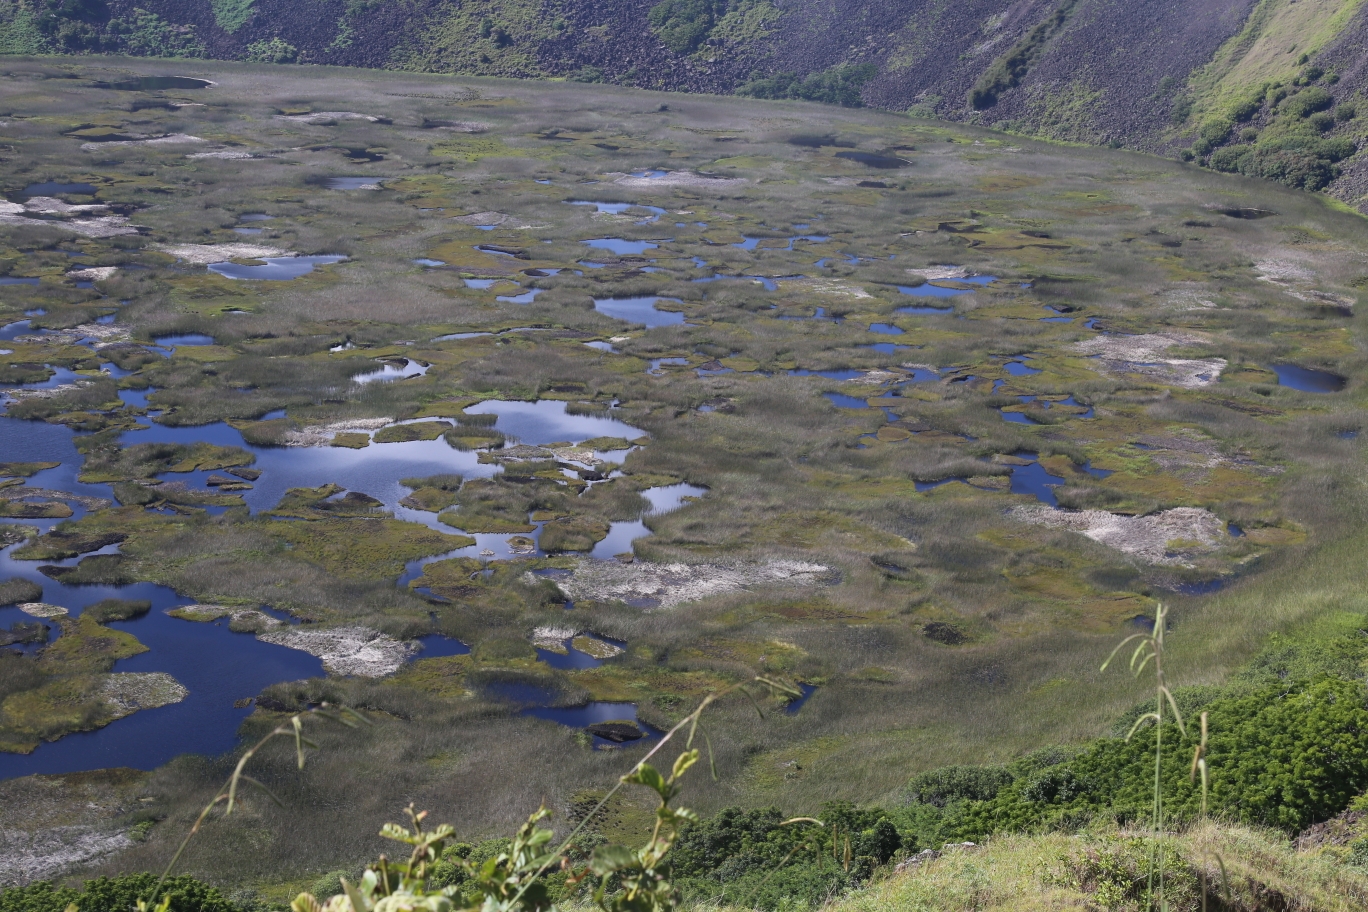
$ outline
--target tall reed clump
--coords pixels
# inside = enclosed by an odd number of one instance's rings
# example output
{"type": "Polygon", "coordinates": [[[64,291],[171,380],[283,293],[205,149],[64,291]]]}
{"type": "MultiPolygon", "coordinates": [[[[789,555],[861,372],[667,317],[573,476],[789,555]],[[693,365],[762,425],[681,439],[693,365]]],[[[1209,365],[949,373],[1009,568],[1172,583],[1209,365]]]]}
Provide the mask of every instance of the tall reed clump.
{"type": "MultiPolygon", "coordinates": [[[[1170,711],[1180,735],[1187,738],[1187,729],[1176,701],[1167,684],[1163,665],[1167,608],[1161,603],[1156,608],[1153,628],[1150,632],[1131,635],[1120,642],[1102,665],[1101,670],[1105,671],[1121,651],[1132,643],[1136,644],[1129,661],[1130,670],[1138,678],[1152,664],[1155,684],[1155,709],[1137,718],[1126,737],[1127,742],[1147,724],[1152,724],[1155,730],[1154,773],[1150,826],[1149,864],[1146,891],[1146,907],[1164,912],[1168,907],[1164,885],[1165,881],[1166,841],[1162,768],[1164,755],[1163,730],[1166,709],[1170,711]]],[[[1206,817],[1208,786],[1207,746],[1208,715],[1203,711],[1200,716],[1200,739],[1194,750],[1190,775],[1192,779],[1201,778],[1201,815],[1206,817]]],[[[1203,882],[1202,897],[1205,910],[1207,893],[1203,882]]],[[[1219,856],[1215,859],[1224,873],[1224,865],[1219,856]]]]}

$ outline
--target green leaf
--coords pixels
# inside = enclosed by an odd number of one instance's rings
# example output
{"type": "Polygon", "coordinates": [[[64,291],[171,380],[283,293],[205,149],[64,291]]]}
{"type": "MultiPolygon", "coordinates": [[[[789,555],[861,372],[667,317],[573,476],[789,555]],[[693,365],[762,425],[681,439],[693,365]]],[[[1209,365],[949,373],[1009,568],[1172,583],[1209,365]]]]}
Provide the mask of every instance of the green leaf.
{"type": "Polygon", "coordinates": [[[655,790],[662,798],[667,800],[670,796],[670,787],[664,778],[655,768],[648,764],[642,764],[639,768],[627,776],[624,781],[630,784],[638,784],[647,786],[655,790]]]}
{"type": "Polygon", "coordinates": [[[620,845],[601,845],[594,850],[590,864],[591,869],[598,875],[603,876],[618,871],[633,867],[637,864],[637,854],[627,847],[620,845]]]}
{"type": "Polygon", "coordinates": [[[670,779],[672,783],[676,781],[693,765],[698,761],[700,755],[698,750],[695,749],[681,754],[676,760],[673,769],[670,779]]]}

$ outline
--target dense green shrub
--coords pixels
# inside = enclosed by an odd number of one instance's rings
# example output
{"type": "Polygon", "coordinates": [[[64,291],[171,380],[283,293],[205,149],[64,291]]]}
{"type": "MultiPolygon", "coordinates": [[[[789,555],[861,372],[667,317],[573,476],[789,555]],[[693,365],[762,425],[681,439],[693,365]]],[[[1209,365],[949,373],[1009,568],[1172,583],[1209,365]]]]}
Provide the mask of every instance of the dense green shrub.
{"type": "Polygon", "coordinates": [[[677,53],[690,53],[698,47],[707,36],[717,19],[725,10],[725,5],[714,0],[663,0],[649,10],[648,20],[653,33],[668,47],[677,53]]]}
{"type": "Polygon", "coordinates": [[[298,49],[278,37],[274,37],[269,41],[258,41],[248,45],[246,59],[252,62],[277,64],[297,62],[298,57],[298,49]]]}
{"type": "Polygon", "coordinates": [[[1013,781],[1013,777],[1005,768],[991,767],[952,766],[926,772],[915,777],[908,783],[907,792],[909,800],[941,808],[953,803],[967,800],[980,801],[992,799],[1004,787],[1013,781]]]}
{"type": "Polygon", "coordinates": [[[1316,112],[1324,110],[1332,105],[1334,100],[1328,91],[1317,86],[1307,88],[1288,99],[1282,106],[1283,111],[1294,116],[1304,118],[1316,112]]]}
{"type": "Polygon", "coordinates": [[[672,870],[684,896],[698,902],[731,902],[763,909],[815,906],[868,878],[875,868],[888,862],[901,849],[911,849],[886,810],[858,807],[844,801],[826,804],[819,815],[824,827],[802,821],[785,825],[783,814],[776,808],[750,810],[727,808],[713,817],[690,825],[683,831],[672,856],[672,870]]]}
{"type": "Polygon", "coordinates": [[[140,8],[134,9],[131,16],[113,19],[109,22],[107,33],[122,51],[134,56],[197,57],[205,55],[205,49],[191,25],[173,25],[152,12],[140,8]]]}
{"type": "Polygon", "coordinates": [[[1211,154],[1209,160],[1209,166],[1215,170],[1232,173],[1240,171],[1242,163],[1251,155],[1253,150],[1246,146],[1229,146],[1214,150],[1211,154]]]}
{"type": "Polygon", "coordinates": [[[1203,123],[1198,133],[1201,137],[1213,146],[1217,146],[1226,141],[1234,127],[1230,120],[1216,118],[1203,123]]]}
{"type": "MultiPolygon", "coordinates": [[[[0,912],[62,912],[71,904],[75,903],[81,912],[128,912],[135,907],[138,900],[151,898],[159,878],[149,873],[97,878],[87,881],[80,890],[42,881],[0,892],[0,912]]],[[[239,912],[217,889],[188,876],[173,876],[166,879],[161,896],[170,896],[170,912],[239,912]]]]}
{"type": "Polygon", "coordinates": [[[1311,191],[1322,189],[1338,176],[1338,170],[1332,161],[1317,156],[1309,152],[1283,149],[1270,149],[1260,148],[1241,161],[1241,171],[1247,175],[1274,181],[1296,188],[1311,191]]]}
{"type": "Polygon", "coordinates": [[[861,89],[878,72],[874,63],[836,67],[801,78],[791,73],[781,73],[770,77],[753,79],[736,90],[736,94],[768,99],[787,99],[806,100],[852,107],[862,107],[861,89]]]}
{"type": "Polygon", "coordinates": [[[251,19],[255,0],[211,0],[211,5],[215,18],[216,24],[221,28],[230,33],[236,32],[251,19]]]}
{"type": "MultiPolygon", "coordinates": [[[[1308,683],[1271,685],[1209,703],[1210,811],[1241,821],[1295,831],[1340,812],[1354,795],[1368,787],[1368,710],[1361,682],[1324,678],[1308,683]]],[[[950,829],[969,839],[995,832],[1073,827],[1099,814],[1126,822],[1142,818],[1151,804],[1155,733],[1144,729],[1130,740],[1103,738],[1074,758],[1026,775],[1018,774],[991,799],[949,806],[950,829]]],[[[1164,727],[1163,788],[1169,813],[1179,818],[1196,816],[1200,808],[1200,788],[1189,778],[1194,732],[1183,737],[1175,724],[1164,727]]]]}

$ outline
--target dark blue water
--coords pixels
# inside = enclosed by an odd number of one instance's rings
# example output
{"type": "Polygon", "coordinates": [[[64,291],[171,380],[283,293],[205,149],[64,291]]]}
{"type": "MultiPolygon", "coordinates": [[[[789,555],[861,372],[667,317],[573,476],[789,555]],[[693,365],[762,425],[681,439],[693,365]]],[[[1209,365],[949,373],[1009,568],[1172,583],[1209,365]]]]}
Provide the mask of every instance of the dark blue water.
{"type": "Polygon", "coordinates": [[[262,281],[286,281],[298,278],[311,272],[319,265],[331,265],[348,258],[340,255],[320,255],[316,256],[276,257],[263,258],[266,265],[246,265],[229,262],[211,264],[207,267],[210,271],[230,279],[262,281]]]}
{"type": "MultiPolygon", "coordinates": [[[[538,445],[564,441],[576,443],[596,437],[620,437],[631,441],[645,435],[643,431],[613,418],[567,414],[565,401],[541,400],[534,402],[487,400],[465,409],[468,414],[493,414],[498,416],[494,428],[524,443],[538,445]]],[[[619,450],[612,454],[600,454],[605,458],[615,462],[625,458],[626,450],[619,450]]]]}
{"type": "Polygon", "coordinates": [[[682,366],[687,365],[688,361],[684,358],[672,357],[674,358],[664,358],[652,359],[649,363],[646,373],[653,376],[662,376],[666,373],[661,367],[668,366],[682,366]]]}
{"type": "Polygon", "coordinates": [[[213,345],[215,340],[212,336],[194,333],[154,337],[154,342],[160,346],[172,348],[183,346],[202,346],[213,345]]]}
{"type": "MultiPolygon", "coordinates": [[[[783,247],[768,245],[762,250],[793,251],[796,241],[806,241],[814,243],[823,243],[830,240],[830,236],[818,235],[802,235],[786,238],[764,238],[747,236],[743,236],[743,241],[730,245],[743,250],[752,251],[757,249],[762,242],[782,240],[786,242],[783,247]]],[[[766,290],[776,290],[771,287],[766,290]]]]}
{"type": "MultiPolygon", "coordinates": [[[[572,644],[573,638],[567,638],[563,644],[568,653],[563,654],[538,647],[537,652],[539,660],[554,668],[561,670],[579,670],[600,667],[604,661],[575,648],[572,644]]],[[[607,642],[622,647],[626,644],[606,638],[600,638],[607,642]]]]}
{"type": "Polygon", "coordinates": [[[656,296],[622,298],[594,298],[595,310],[608,316],[629,322],[643,324],[648,328],[683,324],[685,320],[684,314],[676,311],[663,311],[656,309],[655,304],[659,301],[668,301],[680,303],[679,299],[656,296]]]}
{"type": "MultiPolygon", "coordinates": [[[[1007,422],[1025,425],[1036,426],[1040,424],[1023,413],[1012,411],[1000,410],[1001,417],[1007,422]]],[[[1026,396],[1024,397],[1018,397],[1024,402],[1031,402],[1035,397],[1026,396]]]]}
{"type": "MultiPolygon", "coordinates": [[[[903,294],[916,297],[945,298],[972,293],[973,289],[952,288],[944,287],[928,282],[917,286],[894,286],[903,294]]],[[[965,284],[986,285],[996,280],[997,276],[970,276],[948,280],[965,284]]],[[[918,310],[907,308],[899,311],[913,313],[920,312],[936,314],[950,312],[951,308],[938,309],[934,308],[926,308],[918,310]]]]}
{"type": "Polygon", "coordinates": [[[522,294],[505,296],[497,296],[496,300],[503,303],[526,304],[532,303],[537,296],[542,293],[543,289],[530,289],[522,294]]]}
{"type": "Polygon", "coordinates": [[[41,280],[39,277],[19,277],[5,276],[0,278],[0,286],[28,285],[35,286],[39,285],[41,280]]]}
{"type": "Polygon", "coordinates": [[[554,722],[572,728],[582,729],[592,724],[615,721],[627,721],[635,723],[644,734],[643,738],[621,745],[595,735],[592,740],[595,747],[601,749],[614,749],[626,746],[645,743],[659,737],[663,733],[637,720],[636,703],[593,702],[581,707],[557,708],[534,706],[523,710],[521,714],[554,722]]]}
{"type": "Polygon", "coordinates": [[[837,407],[845,409],[866,409],[870,408],[866,400],[859,398],[836,392],[826,392],[822,394],[837,407]]]}
{"type": "Polygon", "coordinates": [[[905,332],[895,325],[882,323],[873,323],[869,325],[868,330],[873,333],[892,335],[899,335],[905,332]]]}
{"type": "Polygon", "coordinates": [[[662,208],[643,204],[627,203],[619,203],[579,200],[568,200],[567,204],[579,206],[594,206],[599,213],[618,215],[622,214],[633,208],[646,210],[653,214],[648,218],[644,218],[637,224],[643,224],[657,221],[661,215],[665,214],[666,210],[662,208]]]}
{"type": "MultiPolygon", "coordinates": [[[[163,586],[144,582],[127,586],[67,586],[37,573],[38,562],[12,560],[9,549],[0,554],[0,576],[21,576],[43,586],[42,601],[65,606],[74,617],[89,605],[107,598],[151,601],[152,611],[140,618],[108,624],[136,636],[151,651],[116,662],[114,672],[167,672],[191,692],[182,703],[135,713],[94,732],[74,734],[41,746],[29,755],[0,754],[0,779],[39,773],[58,773],[123,766],[149,770],[183,753],[219,754],[230,750],[236,742],[236,731],[252,707],[234,708],[233,701],[254,696],[270,684],[322,675],[321,660],[302,652],[261,642],[251,635],[231,633],[223,621],[212,623],[188,622],[166,616],[165,609],[192,602],[163,586]]],[[[0,625],[28,618],[16,608],[0,608],[0,625]]],[[[78,561],[74,559],[57,563],[70,567],[78,561]]]]}
{"type": "Polygon", "coordinates": [[[1024,361],[1012,361],[1004,364],[1004,369],[1009,375],[1021,377],[1041,374],[1041,370],[1029,367],[1024,361]]]}
{"type": "Polygon", "coordinates": [[[157,91],[175,89],[185,90],[202,89],[214,84],[207,80],[176,76],[145,76],[124,80],[100,86],[125,91],[157,91]]]}
{"type": "Polygon", "coordinates": [[[796,715],[803,706],[817,689],[817,685],[805,684],[801,683],[797,685],[801,691],[801,696],[793,699],[784,707],[784,712],[789,715],[796,715]]]}
{"type": "Polygon", "coordinates": [[[1181,583],[1174,587],[1174,591],[1190,596],[1201,596],[1211,594],[1220,590],[1230,581],[1225,578],[1218,578],[1209,580],[1181,583]]]}
{"type": "Polygon", "coordinates": [[[1322,394],[1342,391],[1346,382],[1344,378],[1330,372],[1306,368],[1290,364],[1274,364],[1270,366],[1278,376],[1279,384],[1299,391],[1322,394]]]}
{"type": "Polygon", "coordinates": [[[98,191],[94,185],[87,183],[65,183],[48,181],[29,185],[23,189],[22,194],[27,197],[39,196],[44,197],[51,197],[61,195],[94,195],[98,191]]]}
{"type": "Polygon", "coordinates": [[[17,320],[12,323],[8,323],[0,327],[0,342],[9,342],[17,336],[26,335],[30,330],[33,321],[29,320],[17,320]]]}
{"type": "Polygon", "coordinates": [[[868,349],[885,354],[893,354],[901,350],[905,350],[911,347],[907,345],[901,345],[893,343],[875,343],[857,346],[859,348],[868,349]]]}
{"type": "Polygon", "coordinates": [[[414,656],[414,660],[463,655],[471,653],[471,648],[457,639],[437,634],[430,634],[416,639],[421,646],[421,651],[414,656]]]}
{"type": "Polygon", "coordinates": [[[586,240],[582,242],[591,248],[605,250],[620,256],[625,255],[639,255],[648,250],[658,249],[659,245],[646,241],[633,241],[620,238],[599,238],[586,240]]]}
{"type": "MultiPolygon", "coordinates": [[[[593,559],[609,560],[620,554],[633,552],[633,541],[654,534],[645,524],[645,518],[671,512],[680,508],[688,498],[696,499],[704,496],[709,489],[685,483],[679,483],[646,489],[639,493],[651,504],[637,520],[612,522],[605,538],[596,543],[590,554],[593,559]]],[[[620,646],[626,645],[603,637],[607,641],[620,646]]]]}
{"type": "MultiPolygon", "coordinates": [[[[1010,489],[1012,493],[1032,495],[1040,502],[1057,508],[1058,502],[1053,489],[1066,483],[1066,479],[1048,473],[1036,460],[1028,465],[1012,467],[1010,489]]],[[[1035,460],[1036,454],[1021,452],[1012,454],[1020,458],[1035,460]]]]}
{"type": "Polygon", "coordinates": [[[843,151],[835,154],[837,158],[853,161],[877,169],[897,169],[909,166],[911,162],[901,158],[859,151],[843,151]]]}

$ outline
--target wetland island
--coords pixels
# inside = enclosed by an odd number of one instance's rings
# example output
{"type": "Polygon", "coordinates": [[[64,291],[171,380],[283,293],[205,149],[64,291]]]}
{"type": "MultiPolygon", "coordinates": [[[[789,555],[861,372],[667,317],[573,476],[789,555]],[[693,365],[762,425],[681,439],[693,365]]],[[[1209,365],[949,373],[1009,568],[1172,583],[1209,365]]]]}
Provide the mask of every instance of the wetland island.
{"type": "Polygon", "coordinates": [[[1348,192],[1146,151],[1060,142],[1023,122],[963,122],[784,97],[741,98],[578,82],[276,64],[87,56],[0,58],[0,911],[132,912],[139,900],[181,912],[240,912],[586,908],[887,909],[1346,909],[1368,903],[1368,500],[1364,306],[1368,231],[1348,192]],[[419,832],[415,851],[379,834],[388,822],[419,832]]]}

